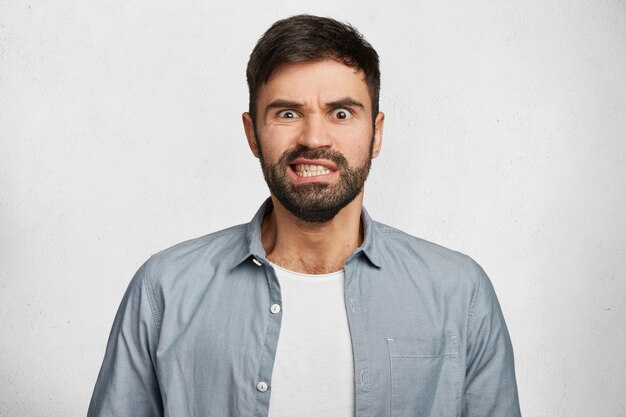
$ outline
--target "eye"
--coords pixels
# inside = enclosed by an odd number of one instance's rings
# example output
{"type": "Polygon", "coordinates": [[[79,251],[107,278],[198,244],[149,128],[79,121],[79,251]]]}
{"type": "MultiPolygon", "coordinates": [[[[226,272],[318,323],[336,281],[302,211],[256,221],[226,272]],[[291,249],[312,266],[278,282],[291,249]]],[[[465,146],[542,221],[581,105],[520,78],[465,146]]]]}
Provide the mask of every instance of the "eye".
{"type": "Polygon", "coordinates": [[[277,117],[281,119],[292,119],[297,118],[300,116],[295,111],[291,110],[282,110],[277,113],[277,117]]]}
{"type": "Polygon", "coordinates": [[[345,108],[338,108],[333,110],[331,114],[333,118],[340,120],[345,120],[349,119],[353,117],[353,115],[351,111],[345,108]]]}

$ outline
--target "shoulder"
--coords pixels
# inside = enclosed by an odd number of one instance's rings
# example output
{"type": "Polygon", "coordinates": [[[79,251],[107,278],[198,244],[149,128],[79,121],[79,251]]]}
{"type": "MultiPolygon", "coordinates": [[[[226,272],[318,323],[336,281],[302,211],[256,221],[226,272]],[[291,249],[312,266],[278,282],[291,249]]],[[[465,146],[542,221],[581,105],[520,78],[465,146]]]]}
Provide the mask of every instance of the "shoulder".
{"type": "Polygon", "coordinates": [[[377,248],[384,259],[395,264],[401,263],[402,267],[414,271],[419,271],[420,276],[436,280],[441,283],[447,281],[457,284],[461,281],[474,287],[480,287],[480,281],[487,278],[480,265],[467,255],[412,235],[393,227],[373,221],[374,233],[377,248]]]}
{"type": "Polygon", "coordinates": [[[147,305],[159,330],[165,313],[165,307],[167,303],[180,306],[184,304],[194,305],[202,295],[207,286],[214,285],[219,289],[220,285],[225,285],[226,279],[232,269],[235,259],[243,254],[247,246],[246,223],[183,242],[161,251],[151,256],[139,269],[130,284],[125,296],[127,305],[147,305]]]}
{"type": "Polygon", "coordinates": [[[152,255],[143,266],[145,278],[153,283],[176,279],[181,279],[188,276],[207,275],[219,268],[232,266],[236,256],[246,250],[247,245],[246,230],[246,224],[242,224],[179,243],[152,255]]]}

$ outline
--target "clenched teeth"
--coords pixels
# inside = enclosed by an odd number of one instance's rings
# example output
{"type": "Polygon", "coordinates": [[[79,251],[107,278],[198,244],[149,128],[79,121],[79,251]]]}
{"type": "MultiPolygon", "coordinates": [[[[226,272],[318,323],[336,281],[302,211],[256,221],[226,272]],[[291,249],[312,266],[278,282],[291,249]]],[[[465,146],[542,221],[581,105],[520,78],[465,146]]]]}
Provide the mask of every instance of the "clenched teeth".
{"type": "Polygon", "coordinates": [[[327,168],[323,166],[319,165],[302,164],[294,165],[294,171],[298,176],[303,177],[309,177],[330,174],[331,171],[327,168]]]}

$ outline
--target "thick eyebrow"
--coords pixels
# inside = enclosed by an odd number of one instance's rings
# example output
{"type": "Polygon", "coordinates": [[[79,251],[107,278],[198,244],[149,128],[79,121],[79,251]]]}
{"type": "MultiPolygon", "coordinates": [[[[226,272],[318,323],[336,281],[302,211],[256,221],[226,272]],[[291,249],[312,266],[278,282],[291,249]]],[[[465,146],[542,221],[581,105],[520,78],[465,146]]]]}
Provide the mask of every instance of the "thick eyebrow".
{"type": "Polygon", "coordinates": [[[349,97],[345,97],[338,100],[333,101],[326,103],[326,106],[330,108],[351,107],[358,107],[365,110],[365,106],[361,103],[349,97]]]}
{"type": "Polygon", "coordinates": [[[289,100],[282,99],[278,99],[269,103],[265,109],[265,113],[267,116],[267,114],[271,109],[282,108],[291,108],[295,109],[303,107],[303,104],[298,102],[289,100]]]}
{"type": "MultiPolygon", "coordinates": [[[[283,99],[276,99],[268,104],[265,109],[265,114],[267,115],[271,109],[282,108],[298,109],[304,107],[303,103],[295,101],[283,99]]],[[[325,103],[326,107],[334,109],[334,108],[349,107],[357,107],[361,109],[365,109],[365,106],[361,103],[352,98],[348,97],[345,97],[340,99],[325,103]]]]}

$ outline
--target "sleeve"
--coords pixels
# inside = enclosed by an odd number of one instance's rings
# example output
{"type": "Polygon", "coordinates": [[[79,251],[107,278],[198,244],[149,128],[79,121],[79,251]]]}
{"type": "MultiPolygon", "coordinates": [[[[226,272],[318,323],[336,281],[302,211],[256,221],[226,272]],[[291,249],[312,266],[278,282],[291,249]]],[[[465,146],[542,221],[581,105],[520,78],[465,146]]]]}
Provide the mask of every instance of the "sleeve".
{"type": "Polygon", "coordinates": [[[473,298],[468,321],[468,328],[466,374],[462,411],[462,417],[521,417],[515,374],[513,350],[505,321],[492,284],[480,266],[475,264],[478,278],[478,285],[473,298]]]}
{"type": "Polygon", "coordinates": [[[117,312],[109,338],[104,359],[94,390],[88,410],[88,417],[131,417],[163,416],[163,409],[159,386],[154,364],[158,331],[157,325],[159,321],[156,312],[154,300],[147,274],[148,262],[137,271],[124,296],[117,312]]]}

